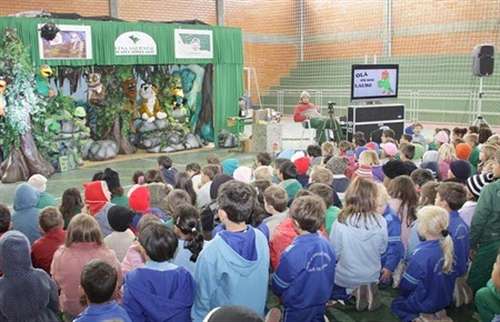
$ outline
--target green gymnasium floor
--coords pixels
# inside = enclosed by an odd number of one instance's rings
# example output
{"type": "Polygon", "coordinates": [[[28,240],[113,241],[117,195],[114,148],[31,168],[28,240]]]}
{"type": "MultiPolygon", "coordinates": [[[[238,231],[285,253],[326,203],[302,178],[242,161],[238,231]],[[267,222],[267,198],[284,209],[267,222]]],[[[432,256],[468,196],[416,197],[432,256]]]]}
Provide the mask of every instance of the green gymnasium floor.
{"type": "MultiPolygon", "coordinates": [[[[121,183],[126,189],[132,184],[131,179],[134,172],[138,170],[146,171],[157,166],[156,159],[159,155],[145,154],[138,154],[128,157],[120,157],[117,159],[106,162],[88,164],[77,170],[53,175],[49,180],[47,186],[47,191],[54,195],[59,199],[66,188],[75,187],[81,188],[83,183],[89,181],[92,177],[94,173],[107,167],[111,167],[120,173],[121,183]]],[[[386,322],[399,321],[396,317],[391,314],[390,309],[390,304],[393,298],[397,296],[397,290],[392,289],[380,291],[382,306],[376,312],[357,312],[352,308],[345,307],[340,310],[337,308],[329,308],[328,313],[329,321],[350,322],[386,322]]],[[[202,150],[173,153],[170,155],[174,162],[174,166],[180,170],[184,169],[185,165],[191,162],[197,162],[202,165],[206,164],[206,159],[209,154],[215,153],[222,160],[226,158],[235,158],[239,159],[241,164],[250,165],[253,161],[256,154],[233,152],[230,150],[224,150],[202,149],[202,150]]],[[[479,321],[477,313],[474,313],[472,306],[459,309],[452,309],[448,310],[449,316],[456,322],[470,322],[479,321]]],[[[0,184],[0,203],[5,203],[11,207],[15,190],[17,184],[0,184]]],[[[274,295],[270,294],[268,300],[268,307],[277,306],[278,300],[274,295]]]]}
{"type": "MultiPolygon", "coordinates": [[[[81,188],[83,183],[90,181],[95,172],[104,170],[106,167],[110,167],[119,172],[122,186],[126,189],[132,185],[132,176],[135,171],[140,170],[145,171],[157,167],[156,159],[160,154],[150,154],[142,153],[129,156],[121,156],[117,159],[103,162],[95,162],[87,164],[82,168],[64,173],[55,173],[49,180],[47,184],[47,191],[59,199],[64,191],[69,188],[74,187],[81,188]]],[[[183,171],[187,164],[193,162],[198,162],[203,166],[206,162],[206,157],[214,152],[222,160],[226,158],[238,158],[242,164],[252,164],[255,154],[231,152],[232,150],[201,149],[194,151],[185,151],[169,154],[174,162],[174,166],[179,170],[183,171]]],[[[0,202],[12,206],[15,189],[19,183],[15,184],[4,184],[0,183],[0,202]]]]}

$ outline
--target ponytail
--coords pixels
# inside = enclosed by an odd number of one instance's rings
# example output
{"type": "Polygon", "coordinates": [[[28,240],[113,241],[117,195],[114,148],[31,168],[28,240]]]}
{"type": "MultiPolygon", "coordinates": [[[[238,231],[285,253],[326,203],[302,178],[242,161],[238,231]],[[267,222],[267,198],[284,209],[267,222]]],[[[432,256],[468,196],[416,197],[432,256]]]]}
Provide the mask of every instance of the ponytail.
{"type": "Polygon", "coordinates": [[[443,252],[444,261],[443,264],[443,268],[442,268],[444,273],[448,274],[452,271],[454,259],[454,248],[453,241],[450,235],[446,233],[446,237],[442,238],[440,242],[441,248],[443,252]]]}
{"type": "Polygon", "coordinates": [[[199,213],[197,209],[191,205],[183,204],[176,208],[174,217],[175,219],[175,226],[185,235],[190,237],[186,242],[184,248],[188,249],[192,254],[190,258],[191,262],[196,262],[199,254],[203,248],[204,240],[199,213]]]}
{"type": "Polygon", "coordinates": [[[185,246],[185,248],[189,250],[192,254],[189,261],[196,262],[197,258],[198,258],[199,254],[203,248],[204,241],[204,237],[199,229],[196,229],[191,233],[192,239],[187,242],[185,246]]]}

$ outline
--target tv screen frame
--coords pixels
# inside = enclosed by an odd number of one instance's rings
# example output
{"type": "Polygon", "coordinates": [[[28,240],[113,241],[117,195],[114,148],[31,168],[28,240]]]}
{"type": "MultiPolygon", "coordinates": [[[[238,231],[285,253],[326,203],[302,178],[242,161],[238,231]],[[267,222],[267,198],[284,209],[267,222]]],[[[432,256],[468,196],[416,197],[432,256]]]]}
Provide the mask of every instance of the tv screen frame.
{"type": "Polygon", "coordinates": [[[351,71],[351,101],[370,100],[374,99],[397,98],[399,89],[399,64],[353,64],[351,71]],[[396,69],[396,88],[393,95],[370,96],[360,97],[354,97],[354,78],[356,70],[372,70],[374,69],[396,69]]]}

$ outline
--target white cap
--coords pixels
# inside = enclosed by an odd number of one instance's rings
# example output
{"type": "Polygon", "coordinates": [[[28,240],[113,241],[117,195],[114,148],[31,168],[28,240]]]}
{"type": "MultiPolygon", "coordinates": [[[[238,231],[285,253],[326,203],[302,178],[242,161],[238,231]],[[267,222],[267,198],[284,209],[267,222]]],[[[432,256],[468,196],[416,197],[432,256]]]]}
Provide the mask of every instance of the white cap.
{"type": "Polygon", "coordinates": [[[47,178],[42,175],[38,174],[34,174],[36,175],[31,176],[27,182],[27,183],[33,187],[39,192],[44,192],[46,189],[47,178]]]}

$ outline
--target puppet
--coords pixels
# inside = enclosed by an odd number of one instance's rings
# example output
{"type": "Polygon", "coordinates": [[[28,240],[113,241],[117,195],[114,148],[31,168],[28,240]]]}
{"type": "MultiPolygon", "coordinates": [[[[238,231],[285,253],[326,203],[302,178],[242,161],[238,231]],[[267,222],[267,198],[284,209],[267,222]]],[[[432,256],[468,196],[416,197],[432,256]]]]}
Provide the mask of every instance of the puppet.
{"type": "Polygon", "coordinates": [[[145,83],[141,85],[140,92],[141,101],[140,110],[141,117],[149,122],[153,122],[156,118],[159,119],[165,119],[167,115],[161,109],[159,101],[157,97],[157,87],[149,83],[145,83]]]}

